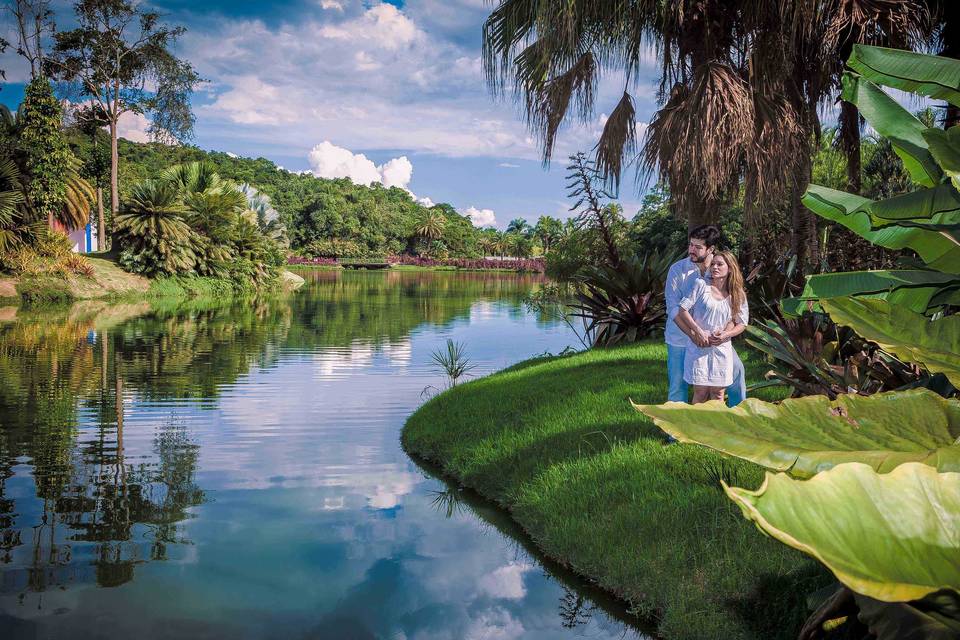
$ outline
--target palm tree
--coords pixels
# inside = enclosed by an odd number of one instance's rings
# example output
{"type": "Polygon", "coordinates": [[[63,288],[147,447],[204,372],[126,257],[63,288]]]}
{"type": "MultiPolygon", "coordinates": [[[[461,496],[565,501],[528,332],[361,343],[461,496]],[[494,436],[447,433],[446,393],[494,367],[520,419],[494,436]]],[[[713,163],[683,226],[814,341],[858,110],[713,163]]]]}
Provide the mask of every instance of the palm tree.
{"type": "Polygon", "coordinates": [[[258,227],[263,234],[284,248],[289,247],[289,240],[286,227],[281,221],[279,212],[271,206],[270,198],[247,183],[242,183],[239,188],[240,192],[246,197],[248,210],[253,216],[258,227]]]}
{"type": "Polygon", "coordinates": [[[524,104],[529,125],[541,141],[544,160],[549,161],[559,129],[571,114],[588,121],[594,114],[594,91],[602,71],[622,72],[627,79],[620,101],[611,109],[596,147],[595,162],[605,179],[616,188],[627,165],[636,164],[641,176],[656,174],[670,187],[674,205],[692,226],[717,220],[722,203],[743,184],[747,229],[756,225],[760,202],[790,196],[797,249],[815,257],[816,227],[812,216],[798,200],[809,179],[814,141],[820,130],[817,106],[834,97],[837,64],[851,26],[868,15],[867,25],[856,38],[901,28],[913,34],[916,1],[870,3],[854,0],[812,3],[805,0],[634,2],[618,0],[585,0],[553,1],[501,0],[483,25],[484,66],[489,84],[497,94],[513,86],[524,104]],[[662,105],[651,120],[643,147],[637,152],[634,99],[628,90],[652,42],[661,56],[660,96],[662,105]]]}
{"type": "Polygon", "coordinates": [[[18,208],[23,204],[24,200],[20,179],[20,173],[16,164],[10,158],[1,158],[0,163],[0,253],[4,253],[20,243],[20,236],[15,225],[18,217],[18,208]]]}
{"type": "Polygon", "coordinates": [[[195,260],[191,240],[194,232],[183,218],[187,212],[181,201],[176,186],[168,181],[145,180],[133,185],[129,196],[116,220],[116,227],[123,237],[122,247],[125,251],[126,258],[122,255],[121,260],[126,262],[126,266],[135,271],[148,274],[188,272],[194,269],[195,260]]]}
{"type": "Polygon", "coordinates": [[[506,230],[507,233],[517,233],[523,235],[529,234],[532,230],[528,222],[522,218],[515,218],[508,223],[506,230]]]}
{"type": "Polygon", "coordinates": [[[434,241],[442,238],[446,223],[446,219],[441,212],[433,209],[428,209],[418,222],[415,231],[416,235],[429,241],[434,241]]]}

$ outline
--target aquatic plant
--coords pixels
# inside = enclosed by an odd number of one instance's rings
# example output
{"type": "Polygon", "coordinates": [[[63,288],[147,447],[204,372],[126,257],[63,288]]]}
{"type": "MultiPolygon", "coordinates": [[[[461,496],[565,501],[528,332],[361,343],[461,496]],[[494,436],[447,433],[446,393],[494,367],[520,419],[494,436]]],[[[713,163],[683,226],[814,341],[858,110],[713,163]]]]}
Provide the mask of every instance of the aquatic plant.
{"type": "Polygon", "coordinates": [[[456,386],[460,378],[478,366],[469,360],[465,352],[465,347],[463,343],[456,343],[451,339],[447,339],[445,350],[441,349],[436,350],[431,355],[433,362],[447,375],[449,384],[451,388],[456,386]]]}

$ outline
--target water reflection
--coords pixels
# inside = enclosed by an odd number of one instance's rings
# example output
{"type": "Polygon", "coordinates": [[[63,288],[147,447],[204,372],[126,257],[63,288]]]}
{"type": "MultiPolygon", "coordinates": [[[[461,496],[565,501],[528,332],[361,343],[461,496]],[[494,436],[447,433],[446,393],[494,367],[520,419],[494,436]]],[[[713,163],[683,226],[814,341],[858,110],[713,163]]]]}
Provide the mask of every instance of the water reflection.
{"type": "Polygon", "coordinates": [[[109,619],[110,635],[261,638],[277,636],[411,638],[621,636],[635,633],[623,611],[551,564],[541,562],[503,514],[424,473],[399,449],[399,429],[427,386],[443,384],[428,355],[450,336],[466,343],[482,374],[538,352],[559,351],[571,341],[562,325],[524,313],[521,297],[539,282],[536,278],[479,274],[309,273],[307,289],[290,298],[226,303],[205,301],[176,306],[83,304],[59,313],[15,311],[0,321],[0,565],[0,636],[102,637],[102,622],[109,619]]]}

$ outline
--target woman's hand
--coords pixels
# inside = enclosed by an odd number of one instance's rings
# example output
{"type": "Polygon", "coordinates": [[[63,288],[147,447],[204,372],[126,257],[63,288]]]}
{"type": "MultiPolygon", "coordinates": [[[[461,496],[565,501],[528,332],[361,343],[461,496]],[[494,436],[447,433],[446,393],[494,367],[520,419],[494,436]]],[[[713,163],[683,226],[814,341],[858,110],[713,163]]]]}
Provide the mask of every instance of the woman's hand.
{"type": "Polygon", "coordinates": [[[709,335],[709,344],[712,346],[718,346],[729,340],[730,336],[725,331],[721,330],[717,330],[709,335]]]}

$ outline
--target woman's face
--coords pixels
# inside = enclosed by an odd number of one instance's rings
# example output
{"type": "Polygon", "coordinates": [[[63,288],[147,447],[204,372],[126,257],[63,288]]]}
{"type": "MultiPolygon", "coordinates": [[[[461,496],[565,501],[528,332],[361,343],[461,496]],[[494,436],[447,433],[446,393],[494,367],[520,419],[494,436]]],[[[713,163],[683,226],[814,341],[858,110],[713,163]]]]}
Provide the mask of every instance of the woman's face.
{"type": "Polygon", "coordinates": [[[714,280],[725,278],[729,273],[729,267],[722,255],[715,255],[711,265],[711,275],[714,280]]]}

